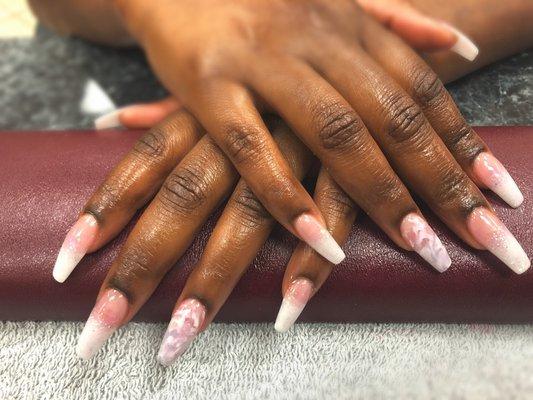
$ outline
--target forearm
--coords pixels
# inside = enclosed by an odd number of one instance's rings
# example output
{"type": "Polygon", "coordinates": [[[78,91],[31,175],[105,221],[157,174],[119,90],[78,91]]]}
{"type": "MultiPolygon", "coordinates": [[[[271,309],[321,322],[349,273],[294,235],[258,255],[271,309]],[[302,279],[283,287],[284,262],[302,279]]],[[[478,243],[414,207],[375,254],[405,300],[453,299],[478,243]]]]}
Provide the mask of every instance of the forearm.
{"type": "Polygon", "coordinates": [[[70,36],[78,36],[96,42],[108,45],[119,46],[131,45],[135,43],[128,33],[123,24],[121,19],[115,9],[112,1],[106,0],[28,0],[33,11],[41,23],[46,26],[63,35],[70,36]]]}
{"type": "Polygon", "coordinates": [[[480,49],[480,54],[474,62],[467,62],[451,52],[441,52],[429,55],[425,58],[444,81],[448,82],[465,75],[495,61],[527,49],[533,46],[533,1],[529,0],[450,0],[437,2],[433,0],[411,0],[412,4],[427,15],[449,22],[471,37],[480,49]]]}

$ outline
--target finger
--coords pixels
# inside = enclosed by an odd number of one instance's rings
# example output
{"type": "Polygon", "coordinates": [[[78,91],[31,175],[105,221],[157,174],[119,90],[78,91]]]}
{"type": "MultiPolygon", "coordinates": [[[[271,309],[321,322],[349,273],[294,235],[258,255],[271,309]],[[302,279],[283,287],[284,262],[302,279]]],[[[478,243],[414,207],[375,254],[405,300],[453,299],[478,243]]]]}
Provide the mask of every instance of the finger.
{"type": "MultiPolygon", "coordinates": [[[[492,214],[490,206],[478,188],[459,165],[425,117],[421,109],[408,94],[365,53],[355,49],[337,48],[334,57],[317,61],[322,72],[358,111],[400,176],[432,209],[452,230],[468,243],[477,248],[485,247],[497,255],[493,242],[488,248],[485,239],[467,223],[471,215],[477,208],[485,209],[492,214]]],[[[529,267],[529,260],[521,248],[516,246],[509,241],[509,254],[500,259],[519,274],[529,267]]],[[[416,221],[406,221],[407,224],[417,225],[416,221]]]]}
{"type": "MultiPolygon", "coordinates": [[[[218,221],[199,262],[191,273],[175,306],[169,326],[162,341],[157,360],[164,365],[169,365],[185,352],[191,342],[201,330],[206,329],[228,297],[242,275],[270,234],[275,221],[254,195],[245,182],[241,179],[218,221]]],[[[285,127],[274,131],[275,139],[297,178],[301,179],[309,167],[312,157],[303,144],[285,127]]]]}
{"type": "Polygon", "coordinates": [[[360,5],[364,9],[381,23],[387,26],[414,48],[421,51],[432,51],[449,49],[468,60],[473,61],[479,53],[477,46],[462,32],[456,28],[446,23],[427,16],[423,14],[405,1],[397,0],[356,0],[360,5]]]}
{"type": "MultiPolygon", "coordinates": [[[[301,241],[293,253],[284,276],[282,289],[283,299],[275,324],[275,329],[279,332],[287,332],[302,312],[310,298],[317,292],[332,272],[333,265],[319,255],[304,243],[301,241]]],[[[329,230],[338,243],[345,244],[357,214],[358,208],[349,197],[333,180],[322,167],[317,181],[314,198],[316,203],[323,215],[329,230]]]]}
{"type": "Polygon", "coordinates": [[[324,166],[335,180],[343,189],[389,236],[393,241],[403,248],[416,251],[438,270],[443,271],[449,266],[450,260],[440,241],[425,221],[410,194],[393,170],[359,116],[343,97],[310,67],[298,61],[286,60],[276,63],[267,60],[250,67],[250,83],[257,92],[270,103],[320,160],[324,166]],[[426,242],[424,249],[412,240],[412,229],[422,232],[421,226],[432,240],[426,242]],[[411,223],[403,223],[415,219],[418,225],[411,223]],[[430,242],[432,251],[428,252],[430,242]]]}
{"type": "Polygon", "coordinates": [[[151,103],[143,104],[137,104],[120,108],[102,116],[96,119],[94,123],[97,130],[109,129],[113,128],[124,127],[131,129],[141,129],[150,128],[159,123],[169,115],[181,108],[181,104],[175,97],[169,97],[165,99],[151,103]]]}
{"type": "Polygon", "coordinates": [[[151,295],[167,272],[185,252],[205,221],[215,208],[230,192],[238,177],[231,163],[209,137],[204,137],[168,176],[158,193],[146,209],[133,229],[106,277],[100,290],[96,304],[79,339],[77,350],[79,356],[86,359],[94,355],[112,333],[120,326],[130,320],[151,295]]]}
{"type": "Polygon", "coordinates": [[[203,131],[194,118],[186,112],[178,112],[167,119],[143,135],[136,143],[132,149],[110,173],[86,204],[79,219],[68,232],[60,250],[53,271],[54,278],[59,282],[64,282],[85,254],[99,249],[117,235],[129,221],[138,209],[144,206],[154,195],[167,175],[190,150],[203,134],[203,131]]]}
{"type": "Polygon", "coordinates": [[[216,80],[206,84],[194,93],[195,98],[191,106],[202,124],[233,163],[250,188],[260,201],[275,218],[291,232],[307,243],[323,256],[334,263],[340,263],[344,258],[344,253],[325,228],[323,219],[311,197],[294,175],[260,116],[247,90],[239,84],[216,80]]]}
{"type": "Polygon", "coordinates": [[[491,152],[483,141],[467,123],[439,78],[412,49],[405,45],[393,35],[380,35],[379,43],[372,39],[375,35],[377,26],[371,25],[365,33],[367,51],[407,92],[419,104],[428,120],[461,166],[478,186],[488,188],[498,195],[512,207],[518,207],[523,201],[523,195],[509,173],[491,152]]]}

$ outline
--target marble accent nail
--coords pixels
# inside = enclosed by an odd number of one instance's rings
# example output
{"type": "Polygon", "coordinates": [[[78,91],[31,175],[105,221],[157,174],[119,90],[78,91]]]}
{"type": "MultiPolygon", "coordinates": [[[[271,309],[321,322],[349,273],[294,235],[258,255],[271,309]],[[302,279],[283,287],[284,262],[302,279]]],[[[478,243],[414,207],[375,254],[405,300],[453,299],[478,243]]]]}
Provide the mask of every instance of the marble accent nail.
{"type": "Polygon", "coordinates": [[[516,273],[520,274],[529,269],[531,262],[524,250],[513,235],[496,215],[491,211],[484,207],[478,207],[467,217],[467,226],[469,231],[475,239],[516,273]]]}
{"type": "Polygon", "coordinates": [[[206,308],[198,299],[188,299],[183,301],[173,313],[171,320],[163,338],[157,357],[158,362],[165,366],[169,366],[180,356],[186,351],[190,344],[198,334],[206,316],[206,308]]]}
{"type": "Polygon", "coordinates": [[[524,198],[520,190],[515,182],[508,172],[498,159],[491,154],[486,152],[482,152],[475,158],[473,165],[473,172],[480,181],[512,207],[519,207],[522,203],[524,198]]]}
{"type": "Polygon", "coordinates": [[[439,272],[443,272],[447,270],[451,264],[451,260],[444,246],[436,234],[425,220],[425,219],[415,213],[410,213],[401,221],[400,231],[403,238],[418,254],[439,272]]]}
{"type": "Polygon", "coordinates": [[[68,277],[76,266],[84,256],[96,238],[98,228],[96,219],[91,214],[83,214],[72,227],[67,234],[58,255],[53,271],[53,276],[56,281],[60,282],[64,282],[68,277]]]}
{"type": "Polygon", "coordinates": [[[294,225],[295,230],[302,240],[308,244],[312,248],[323,257],[334,264],[338,264],[344,260],[345,256],[344,252],[327,229],[313,216],[306,214],[302,214],[295,220],[294,225]]]}
{"type": "Polygon", "coordinates": [[[471,39],[467,37],[464,33],[453,26],[449,24],[445,23],[446,27],[449,29],[456,35],[457,39],[456,43],[452,46],[451,51],[452,51],[469,61],[474,61],[477,57],[479,53],[479,49],[478,48],[471,39]]]}
{"type": "Polygon", "coordinates": [[[313,293],[313,284],[309,279],[303,278],[298,278],[291,283],[285,294],[275,322],[275,330],[279,332],[287,332],[293,325],[302,312],[313,293]]]}
{"type": "Polygon", "coordinates": [[[87,321],[79,338],[76,350],[77,355],[81,358],[85,360],[89,359],[95,355],[108,339],[118,328],[128,312],[128,303],[126,298],[122,293],[115,289],[108,289],[98,299],[87,321]]]}

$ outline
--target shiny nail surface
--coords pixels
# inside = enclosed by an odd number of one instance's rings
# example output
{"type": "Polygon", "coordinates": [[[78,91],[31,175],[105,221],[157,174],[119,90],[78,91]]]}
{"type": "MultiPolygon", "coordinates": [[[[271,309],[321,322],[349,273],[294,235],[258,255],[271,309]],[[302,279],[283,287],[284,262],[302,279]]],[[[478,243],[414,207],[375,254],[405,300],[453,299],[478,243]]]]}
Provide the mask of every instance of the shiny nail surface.
{"type": "Polygon", "coordinates": [[[77,355],[81,358],[86,360],[94,356],[108,339],[118,328],[128,312],[128,303],[126,297],[120,292],[114,289],[109,289],[101,295],[91,313],[86,323],[80,336],[76,350],[77,355]]]}
{"type": "Polygon", "coordinates": [[[402,221],[400,228],[401,234],[404,239],[418,254],[439,272],[443,272],[448,269],[451,264],[451,260],[444,246],[436,234],[429,225],[422,217],[415,213],[409,213],[402,221]]]}
{"type": "Polygon", "coordinates": [[[308,244],[312,248],[323,257],[334,264],[338,264],[344,260],[345,256],[344,252],[326,228],[315,218],[307,214],[302,214],[295,220],[294,225],[296,231],[300,238],[308,244]]]}
{"type": "Polygon", "coordinates": [[[452,46],[451,50],[469,61],[474,61],[477,57],[479,53],[479,49],[470,38],[469,38],[462,32],[453,26],[445,23],[446,27],[452,31],[456,35],[457,39],[456,43],[452,46]]]}
{"type": "Polygon", "coordinates": [[[165,366],[169,366],[180,356],[186,351],[190,344],[198,334],[201,327],[205,319],[206,313],[206,309],[204,305],[196,299],[188,299],[183,301],[173,313],[171,320],[163,338],[157,357],[158,362],[165,366]]]}
{"type": "Polygon", "coordinates": [[[287,332],[293,325],[302,312],[310,298],[313,292],[313,284],[309,279],[303,278],[298,278],[291,283],[285,294],[275,322],[275,330],[279,332],[287,332]]]}
{"type": "Polygon", "coordinates": [[[522,203],[524,198],[520,190],[515,182],[504,166],[500,163],[498,159],[491,154],[486,152],[482,152],[475,158],[473,165],[473,172],[480,181],[512,207],[519,207],[522,203]]]}
{"type": "Polygon", "coordinates": [[[98,228],[96,219],[91,214],[83,214],[72,227],[67,234],[58,255],[53,271],[53,276],[56,281],[60,282],[64,282],[68,277],[76,266],[84,256],[96,238],[98,228]]]}
{"type": "Polygon", "coordinates": [[[94,125],[96,130],[101,130],[122,127],[122,123],[120,121],[120,113],[126,108],[121,108],[112,111],[99,117],[94,121],[94,125]]]}
{"type": "Polygon", "coordinates": [[[526,253],[516,239],[512,234],[493,212],[483,207],[477,207],[469,216],[467,220],[467,226],[469,231],[475,239],[503,262],[516,273],[520,274],[524,272],[530,267],[531,263],[526,253]]]}

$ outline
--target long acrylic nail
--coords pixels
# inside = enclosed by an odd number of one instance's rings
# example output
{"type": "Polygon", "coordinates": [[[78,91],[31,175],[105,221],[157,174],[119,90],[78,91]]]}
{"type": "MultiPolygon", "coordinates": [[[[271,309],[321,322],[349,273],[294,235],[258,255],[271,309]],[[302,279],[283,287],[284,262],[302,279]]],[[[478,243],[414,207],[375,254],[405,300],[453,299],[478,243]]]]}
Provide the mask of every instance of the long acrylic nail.
{"type": "Polygon", "coordinates": [[[118,128],[123,126],[120,120],[120,116],[123,110],[124,111],[126,107],[124,107],[112,111],[99,117],[94,121],[94,125],[96,130],[102,130],[107,129],[118,128]]]}
{"type": "Polygon", "coordinates": [[[53,276],[56,281],[60,282],[64,282],[68,277],[76,266],[84,256],[96,238],[98,228],[96,219],[91,214],[85,214],[80,217],[67,234],[58,255],[53,271],[53,276]]]}
{"type": "Polygon", "coordinates": [[[433,267],[440,272],[446,271],[451,264],[451,260],[445,248],[439,238],[428,224],[422,217],[415,213],[410,213],[401,221],[400,230],[402,236],[414,250],[416,252],[433,267]]]}
{"type": "Polygon", "coordinates": [[[526,253],[516,239],[512,234],[493,212],[483,207],[478,207],[468,216],[467,225],[469,231],[475,239],[503,262],[516,273],[520,274],[524,272],[530,267],[531,263],[526,253]]]}
{"type": "Polygon", "coordinates": [[[479,53],[479,49],[470,38],[469,38],[462,32],[453,26],[447,23],[443,24],[449,29],[456,35],[457,39],[456,43],[452,46],[451,50],[469,61],[474,61],[477,57],[479,53]]]}
{"type": "Polygon", "coordinates": [[[285,294],[275,322],[275,330],[279,332],[286,332],[291,328],[304,309],[312,294],[313,290],[313,285],[311,281],[305,278],[298,278],[291,283],[285,294]]]}
{"type": "Polygon", "coordinates": [[[91,313],[87,321],[79,338],[76,350],[78,356],[86,360],[95,355],[107,340],[118,328],[128,312],[128,303],[126,297],[120,292],[114,289],[109,289],[101,295],[91,313]]]}
{"type": "Polygon", "coordinates": [[[486,152],[482,152],[475,158],[473,165],[473,172],[479,180],[511,206],[515,208],[520,206],[524,199],[523,195],[515,182],[503,165],[499,161],[498,159],[491,154],[486,152]]]}
{"type": "Polygon", "coordinates": [[[300,238],[304,241],[319,254],[334,264],[338,264],[344,260],[345,256],[344,252],[326,228],[313,216],[306,214],[302,214],[295,220],[294,225],[296,231],[300,238]]]}
{"type": "Polygon", "coordinates": [[[182,302],[174,312],[168,327],[163,338],[157,357],[158,362],[165,366],[169,366],[180,356],[186,351],[190,344],[198,334],[201,327],[205,319],[206,313],[206,308],[201,302],[195,299],[187,299],[182,302]]]}

